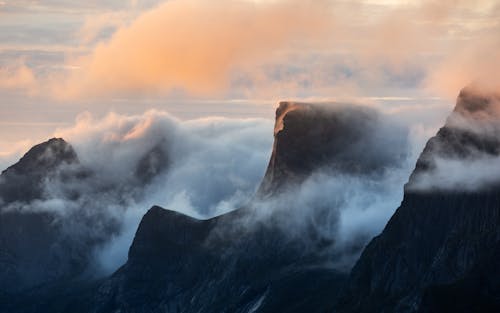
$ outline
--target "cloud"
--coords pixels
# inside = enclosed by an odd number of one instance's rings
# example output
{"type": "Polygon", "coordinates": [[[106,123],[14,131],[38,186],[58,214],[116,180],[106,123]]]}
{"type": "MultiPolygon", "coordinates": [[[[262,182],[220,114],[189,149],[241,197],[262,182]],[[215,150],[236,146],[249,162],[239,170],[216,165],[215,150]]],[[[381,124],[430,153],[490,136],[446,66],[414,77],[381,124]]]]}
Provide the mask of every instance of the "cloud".
{"type": "MultiPolygon", "coordinates": [[[[315,97],[404,95],[410,93],[422,95],[430,94],[454,98],[459,89],[473,80],[498,86],[496,54],[500,29],[497,19],[500,5],[494,1],[410,1],[406,2],[340,1],[229,1],[217,2],[185,0],[175,0],[158,4],[154,1],[145,6],[133,3],[117,12],[106,10],[100,14],[90,11],[80,21],[81,28],[68,38],[65,61],[51,69],[38,66],[38,55],[28,61],[38,86],[36,95],[71,101],[119,97],[168,97],[263,98],[291,97],[300,98],[315,97]]],[[[57,26],[48,39],[55,41],[42,49],[60,44],[57,26]]]]}
{"type": "Polygon", "coordinates": [[[34,72],[19,59],[18,62],[12,65],[0,67],[0,89],[23,89],[33,93],[37,83],[34,72]]]}
{"type": "Polygon", "coordinates": [[[398,88],[423,88],[434,93],[454,96],[458,90],[473,80],[479,79],[496,84],[496,60],[494,52],[498,50],[500,28],[495,18],[500,7],[486,0],[473,5],[466,1],[423,2],[382,6],[360,1],[349,4],[326,1],[282,1],[260,2],[245,1],[221,3],[195,2],[188,0],[178,0],[167,2],[141,15],[129,25],[118,28],[109,41],[102,42],[89,54],[69,60],[81,69],[69,75],[68,85],[63,88],[54,88],[54,93],[69,96],[122,94],[133,95],[148,93],[159,94],[185,92],[196,95],[243,96],[295,96],[343,94],[352,96],[398,86],[402,80],[408,83],[398,88]],[[183,20],[178,16],[191,16],[183,20]]]}
{"type": "MultiPolygon", "coordinates": [[[[42,196],[32,201],[5,203],[2,207],[2,212],[13,210],[24,212],[50,212],[56,215],[55,224],[62,229],[64,238],[69,238],[83,245],[92,243],[94,260],[91,271],[97,275],[111,273],[126,261],[127,253],[140,220],[145,212],[154,204],[200,218],[212,217],[243,206],[253,195],[264,174],[272,143],[272,121],[263,119],[242,119],[208,118],[185,121],[179,120],[165,112],[149,111],[141,115],[121,115],[112,113],[102,118],[95,118],[88,113],[80,115],[71,127],[59,129],[54,136],[63,137],[72,144],[81,163],[61,165],[53,174],[42,176],[42,196]]],[[[85,253],[89,253],[87,246],[85,253]]]]}
{"type": "Polygon", "coordinates": [[[412,177],[407,187],[408,190],[420,191],[439,190],[456,192],[457,191],[478,191],[497,186],[500,181],[500,172],[496,170],[500,161],[499,151],[500,145],[500,95],[497,91],[493,93],[482,85],[478,86],[473,85],[464,89],[458,98],[456,107],[447,120],[444,128],[440,129],[436,136],[430,139],[417,165],[419,169],[412,177]]]}
{"type": "Polygon", "coordinates": [[[70,62],[77,65],[82,69],[69,76],[67,86],[57,86],[55,91],[63,96],[68,95],[130,93],[139,93],[169,91],[179,89],[202,94],[217,92],[225,87],[229,72],[235,67],[246,64],[259,57],[270,57],[272,53],[293,41],[308,41],[308,37],[317,38],[323,31],[328,20],[323,17],[327,6],[324,1],[281,1],[257,4],[244,1],[219,1],[215,3],[207,1],[175,0],[165,3],[139,16],[131,25],[119,28],[108,42],[100,43],[91,54],[76,58],[70,62]]]}
{"type": "Polygon", "coordinates": [[[464,160],[435,157],[432,162],[435,164],[435,169],[429,172],[423,173],[415,177],[415,181],[409,186],[409,190],[418,191],[422,191],[439,190],[456,192],[459,191],[479,191],[487,189],[493,186],[497,186],[500,182],[500,172],[496,170],[500,167],[500,157],[496,157],[484,155],[480,155],[473,158],[464,160]]]}
{"type": "Polygon", "coordinates": [[[500,69],[500,63],[497,52],[500,48],[500,23],[497,18],[500,13],[500,5],[498,3],[482,14],[486,18],[474,19],[474,17],[469,17],[471,21],[469,26],[463,26],[467,30],[460,41],[450,43],[448,48],[449,52],[441,58],[440,62],[430,70],[425,82],[426,86],[431,90],[437,90],[450,97],[454,97],[461,88],[468,85],[472,82],[486,89],[499,91],[500,87],[500,80],[497,74],[500,69]],[[472,23],[476,19],[476,24],[472,23]]]}
{"type": "Polygon", "coordinates": [[[137,165],[147,153],[159,147],[168,155],[168,172],[157,180],[159,198],[155,198],[157,204],[168,207],[168,203],[179,194],[188,191],[193,211],[176,209],[184,213],[204,217],[216,215],[226,210],[218,208],[219,202],[241,192],[247,195],[252,193],[263,174],[272,142],[272,122],[264,119],[243,119],[209,118],[181,121],[164,112],[150,111],[142,115],[132,116],[125,116],[112,113],[102,119],[95,120],[89,113],[79,116],[74,127],[57,131],[55,136],[67,138],[75,148],[82,164],[103,176],[102,181],[110,180],[114,182],[132,180],[137,165]]]}
{"type": "MultiPolygon", "coordinates": [[[[149,111],[141,115],[121,115],[112,113],[102,118],[95,118],[89,113],[80,115],[73,126],[58,130],[55,135],[67,139],[77,152],[83,171],[73,165],[61,168],[59,172],[45,179],[43,198],[30,203],[12,204],[18,209],[29,211],[47,211],[55,213],[69,223],[64,224],[73,238],[92,238],[100,243],[93,252],[98,273],[109,273],[125,262],[130,244],[144,212],[154,204],[199,218],[208,218],[248,205],[261,181],[271,153],[273,128],[273,121],[264,119],[243,119],[209,118],[181,121],[162,111],[149,111]],[[151,167],[142,165],[145,159],[154,166],[153,176],[139,176],[138,168],[147,173],[151,167]]],[[[401,126],[394,123],[395,117],[385,115],[372,133],[374,142],[369,146],[381,148],[368,150],[373,158],[387,157],[387,151],[408,156],[374,175],[355,175],[326,170],[318,170],[301,185],[268,202],[255,204],[266,208],[267,212],[287,210],[286,219],[281,219],[283,230],[294,230],[288,235],[301,237],[303,228],[312,225],[326,238],[336,240],[337,244],[332,251],[345,258],[335,266],[348,267],[368,239],[380,230],[401,199],[403,185],[409,174],[414,157],[406,154],[411,144],[401,126]],[[318,214],[329,211],[328,218],[316,219],[318,214]]],[[[370,162],[370,154],[365,157],[370,162]]]]}
{"type": "Polygon", "coordinates": [[[51,179],[45,187],[46,199],[23,207],[24,210],[46,210],[59,212],[59,208],[64,208],[64,216],[70,216],[78,211],[89,219],[80,218],[81,224],[72,226],[81,228],[81,233],[90,232],[92,237],[99,236],[107,239],[94,252],[98,268],[108,274],[125,262],[128,250],[142,215],[154,204],[200,218],[208,218],[243,206],[253,195],[264,173],[272,143],[272,121],[262,119],[241,119],[209,118],[181,121],[164,112],[150,111],[142,115],[126,116],[112,113],[101,119],[96,119],[87,113],[78,117],[74,126],[56,131],[56,136],[66,138],[74,147],[84,168],[90,171],[91,175],[74,181],[51,179]],[[167,154],[165,158],[160,157],[164,171],[157,170],[149,180],[138,177],[139,164],[153,151],[167,154]],[[109,226],[118,225],[119,231],[109,233],[109,226]],[[89,221],[95,221],[97,216],[102,227],[96,227],[89,221]],[[82,196],[75,199],[67,195],[74,195],[75,190],[82,196]]]}

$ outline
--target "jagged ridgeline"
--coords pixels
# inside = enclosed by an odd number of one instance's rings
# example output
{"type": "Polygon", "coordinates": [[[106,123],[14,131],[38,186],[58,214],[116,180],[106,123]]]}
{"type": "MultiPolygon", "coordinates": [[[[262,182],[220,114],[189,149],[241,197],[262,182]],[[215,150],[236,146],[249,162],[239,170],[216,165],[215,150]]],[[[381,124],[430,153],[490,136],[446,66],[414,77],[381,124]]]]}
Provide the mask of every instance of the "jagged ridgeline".
{"type": "MultiPolygon", "coordinates": [[[[74,219],[68,225],[63,213],[67,208],[35,210],[33,203],[48,204],[45,191],[49,182],[64,182],[63,197],[81,197],[72,181],[95,183],[93,173],[80,164],[75,152],[63,140],[55,139],[34,148],[19,162],[0,176],[1,213],[0,218],[0,253],[1,271],[0,312],[500,312],[500,276],[497,265],[500,254],[500,233],[497,226],[500,221],[500,176],[495,165],[500,165],[500,96],[466,87],[459,95],[456,107],[444,125],[426,145],[404,190],[403,201],[382,232],[364,248],[375,230],[350,232],[348,240],[341,238],[342,214],[356,206],[367,212],[369,204],[388,191],[384,186],[389,174],[404,167],[408,149],[406,132],[381,113],[366,107],[343,104],[313,104],[282,102],[277,109],[273,150],[265,176],[254,198],[242,208],[204,221],[154,205],[143,217],[130,247],[127,262],[113,274],[99,279],[87,275],[91,249],[120,230],[115,220],[103,219],[98,223],[110,231],[94,236],[67,236],[78,224],[93,225],[95,215],[74,219]],[[353,201],[358,191],[374,193],[363,202],[353,201]]],[[[140,185],[154,177],[159,164],[168,165],[168,153],[154,150],[132,169],[132,180],[122,188],[140,185]]],[[[78,208],[67,216],[77,216],[78,208]]],[[[402,184],[388,188],[403,189],[402,184]]]]}

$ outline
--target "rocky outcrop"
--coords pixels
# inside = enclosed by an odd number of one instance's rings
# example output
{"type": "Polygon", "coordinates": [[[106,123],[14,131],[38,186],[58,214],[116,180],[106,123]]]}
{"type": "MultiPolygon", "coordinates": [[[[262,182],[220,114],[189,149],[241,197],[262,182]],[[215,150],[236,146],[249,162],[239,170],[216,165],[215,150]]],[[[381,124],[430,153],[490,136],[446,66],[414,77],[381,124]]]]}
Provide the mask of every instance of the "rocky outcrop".
{"type": "Polygon", "coordinates": [[[276,115],[273,150],[265,176],[258,192],[259,196],[271,195],[284,189],[290,185],[299,184],[315,171],[334,172],[338,174],[347,173],[351,175],[370,175],[398,165],[404,157],[405,139],[404,130],[400,137],[391,135],[385,138],[383,120],[378,112],[370,108],[357,105],[336,103],[316,104],[293,102],[280,102],[276,115]],[[380,142],[393,146],[393,149],[380,149],[380,142]],[[390,142],[392,139],[399,142],[390,142]]]}
{"type": "Polygon", "coordinates": [[[500,142],[497,136],[500,120],[497,114],[500,104],[499,97],[489,94],[482,94],[467,87],[459,95],[456,107],[444,126],[427,144],[405,189],[405,194],[402,203],[381,234],[371,241],[352,271],[346,294],[337,308],[338,312],[428,312],[498,312],[500,308],[500,287],[495,279],[497,271],[493,266],[496,252],[500,246],[500,192],[498,181],[489,180],[485,182],[476,179],[489,175],[473,167],[485,160],[490,162],[500,156],[500,142]],[[445,171],[448,164],[454,164],[453,171],[445,171]]]}

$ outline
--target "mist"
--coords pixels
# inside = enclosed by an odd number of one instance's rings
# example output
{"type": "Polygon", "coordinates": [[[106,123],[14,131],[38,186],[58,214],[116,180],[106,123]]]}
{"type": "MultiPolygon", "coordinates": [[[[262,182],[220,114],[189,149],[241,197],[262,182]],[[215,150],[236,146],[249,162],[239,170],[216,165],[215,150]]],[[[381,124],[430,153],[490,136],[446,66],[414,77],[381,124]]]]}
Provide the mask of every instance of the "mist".
{"type": "Polygon", "coordinates": [[[477,86],[469,86],[462,90],[455,109],[448,118],[443,129],[431,140],[423,155],[423,162],[427,163],[427,168],[413,176],[408,188],[417,191],[442,190],[447,191],[480,191],[500,184],[500,171],[496,170],[500,162],[500,98],[497,92],[477,88],[477,86]]]}
{"type": "MultiPolygon", "coordinates": [[[[157,205],[200,219],[207,219],[248,205],[263,208],[262,212],[287,212],[287,217],[279,227],[292,238],[311,240],[311,246],[314,239],[302,236],[306,227],[313,227],[324,238],[335,241],[335,245],[324,252],[335,256],[336,268],[349,268],[369,239],[381,230],[402,199],[403,187],[429,134],[436,129],[435,118],[423,119],[406,126],[408,111],[383,112],[364,157],[367,161],[390,157],[392,153],[403,156],[396,162],[383,162],[384,168],[373,175],[351,174],[328,168],[319,168],[300,184],[292,187],[274,198],[263,201],[255,201],[254,195],[264,175],[272,150],[274,121],[269,119],[242,119],[214,117],[182,121],[163,111],[148,111],[141,115],[123,115],[111,113],[103,118],[95,118],[89,113],[80,114],[72,127],[58,129],[53,135],[63,138],[71,144],[77,153],[80,164],[61,166],[56,174],[44,179],[44,197],[29,203],[16,204],[11,207],[23,211],[46,211],[56,213],[68,234],[76,238],[90,238],[100,243],[93,252],[95,260],[91,270],[100,275],[109,274],[125,263],[128,251],[141,218],[150,207],[157,205]],[[68,179],[73,173],[82,171],[87,174],[68,179]]],[[[252,227],[254,220],[243,220],[244,227],[252,227]]],[[[270,215],[263,213],[256,218],[261,221],[270,215]]]]}

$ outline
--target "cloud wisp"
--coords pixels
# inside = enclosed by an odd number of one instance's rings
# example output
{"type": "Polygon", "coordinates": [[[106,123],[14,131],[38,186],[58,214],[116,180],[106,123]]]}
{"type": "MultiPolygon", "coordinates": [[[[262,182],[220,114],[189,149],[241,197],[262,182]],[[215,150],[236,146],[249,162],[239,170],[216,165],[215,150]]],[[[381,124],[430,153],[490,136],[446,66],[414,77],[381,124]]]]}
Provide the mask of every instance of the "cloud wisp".
{"type": "Polygon", "coordinates": [[[407,187],[409,190],[420,191],[440,190],[449,192],[464,191],[477,192],[500,184],[500,172],[496,170],[500,161],[500,143],[499,139],[500,133],[500,96],[498,92],[491,92],[490,87],[472,85],[463,89],[458,98],[456,107],[447,120],[444,127],[438,131],[437,135],[430,139],[417,166],[418,170],[411,179],[407,187]]]}
{"type": "Polygon", "coordinates": [[[209,118],[186,121],[181,121],[164,112],[150,111],[142,115],[132,116],[110,114],[102,119],[95,119],[89,114],[80,115],[73,127],[58,130],[55,135],[69,141],[77,153],[80,163],[62,166],[55,174],[43,179],[42,198],[24,203],[13,203],[2,210],[14,210],[55,213],[63,221],[68,235],[84,238],[104,239],[105,244],[96,251],[97,267],[108,274],[124,263],[137,226],[144,213],[154,204],[200,218],[207,218],[233,210],[244,205],[253,195],[263,175],[272,143],[272,121],[260,119],[239,119],[209,118]]]}

